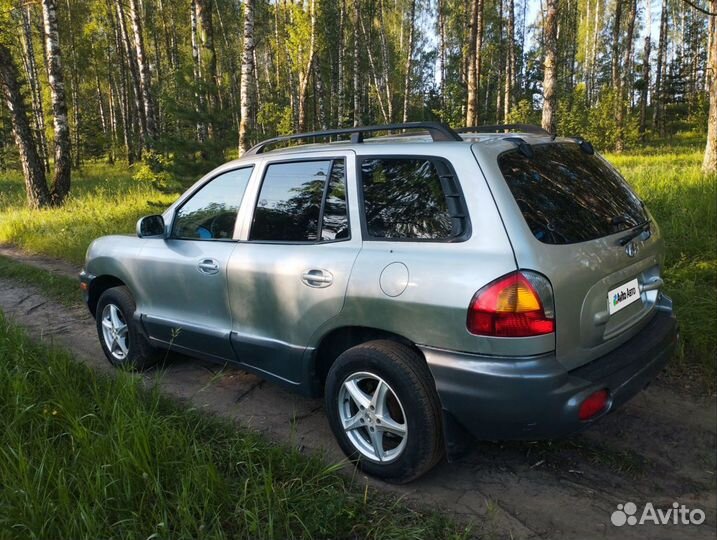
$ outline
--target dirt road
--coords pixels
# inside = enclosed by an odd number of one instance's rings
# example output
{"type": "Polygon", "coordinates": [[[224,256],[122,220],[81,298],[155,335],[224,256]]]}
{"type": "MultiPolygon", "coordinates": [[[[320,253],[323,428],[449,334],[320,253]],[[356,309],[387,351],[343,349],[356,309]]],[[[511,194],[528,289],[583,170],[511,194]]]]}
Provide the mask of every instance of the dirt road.
{"type": "MultiPolygon", "coordinates": [[[[473,451],[458,463],[443,463],[425,477],[407,486],[396,486],[361,478],[376,488],[402,495],[420,506],[435,506],[461,519],[475,522],[477,534],[491,538],[665,538],[715,538],[717,497],[715,476],[717,419],[715,399],[696,401],[679,395],[657,383],[585,433],[564,441],[535,443],[476,443],[473,451]],[[675,502],[705,511],[706,519],[702,525],[612,525],[610,517],[620,503],[635,502],[639,519],[647,502],[664,511],[675,502]]],[[[142,375],[150,382],[156,381],[166,393],[265,433],[269,438],[311,452],[325,452],[328,460],[335,461],[343,459],[327,425],[321,401],[295,396],[240,370],[183,358],[175,358],[161,370],[142,375]]],[[[102,372],[111,372],[99,346],[93,321],[83,306],[69,309],[42,296],[36,289],[0,277],[0,309],[35,337],[71,349],[79,360],[102,372]]],[[[76,270],[66,263],[23,255],[23,261],[61,274],[76,275],[76,270]]],[[[20,258],[14,250],[0,249],[0,253],[20,258]]]]}

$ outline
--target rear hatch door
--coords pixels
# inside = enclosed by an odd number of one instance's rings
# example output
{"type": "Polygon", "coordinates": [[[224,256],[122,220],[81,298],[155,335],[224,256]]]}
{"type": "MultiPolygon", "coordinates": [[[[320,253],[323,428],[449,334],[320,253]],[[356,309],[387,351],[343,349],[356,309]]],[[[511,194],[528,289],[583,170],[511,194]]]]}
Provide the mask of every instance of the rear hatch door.
{"type": "Polygon", "coordinates": [[[543,273],[552,283],[555,297],[557,358],[568,369],[576,368],[610,351],[626,341],[647,324],[655,310],[659,286],[663,248],[659,229],[642,202],[616,170],[602,157],[584,150],[573,141],[532,143],[532,155],[514,148],[501,152],[492,160],[499,171],[485,171],[487,159],[479,159],[491,186],[513,246],[518,266],[543,273]]]}

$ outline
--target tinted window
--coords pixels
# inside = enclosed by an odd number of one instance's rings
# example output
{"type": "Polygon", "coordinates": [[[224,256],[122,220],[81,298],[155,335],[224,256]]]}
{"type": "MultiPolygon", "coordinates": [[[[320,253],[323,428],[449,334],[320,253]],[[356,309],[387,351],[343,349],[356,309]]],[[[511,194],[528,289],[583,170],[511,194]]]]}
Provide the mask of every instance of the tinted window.
{"type": "Polygon", "coordinates": [[[308,161],[272,164],[267,167],[255,212],[250,236],[250,240],[280,241],[316,241],[319,237],[320,208],[332,161],[325,161],[308,161]]]}
{"type": "Polygon", "coordinates": [[[363,160],[361,167],[365,217],[369,236],[376,238],[413,239],[447,239],[461,234],[460,226],[449,211],[449,204],[441,182],[441,176],[434,161],[426,159],[404,158],[363,160]]]}
{"type": "Polygon", "coordinates": [[[346,195],[345,168],[343,161],[335,161],[332,167],[323,210],[322,221],[321,239],[326,241],[342,239],[349,237],[349,227],[347,210],[346,195]]]}
{"type": "Polygon", "coordinates": [[[243,196],[251,174],[252,168],[244,168],[223,173],[212,180],[191,197],[177,212],[174,223],[173,236],[178,238],[211,240],[232,238],[237,215],[243,196]]]}
{"type": "Polygon", "coordinates": [[[631,228],[647,220],[641,202],[617,171],[601,157],[583,152],[576,143],[533,145],[534,156],[528,159],[516,150],[503,153],[498,160],[499,166],[516,201],[528,225],[536,238],[545,243],[554,244],[564,244],[580,242],[598,238],[631,228]]]}

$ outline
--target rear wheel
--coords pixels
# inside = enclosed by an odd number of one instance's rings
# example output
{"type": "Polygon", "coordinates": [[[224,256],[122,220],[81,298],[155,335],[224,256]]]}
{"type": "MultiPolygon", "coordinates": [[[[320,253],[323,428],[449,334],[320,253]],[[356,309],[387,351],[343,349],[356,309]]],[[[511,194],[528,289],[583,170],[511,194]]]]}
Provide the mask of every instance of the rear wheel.
{"type": "Polygon", "coordinates": [[[431,375],[422,358],[408,347],[392,341],[380,340],[359,345],[344,352],[331,367],[326,382],[326,408],[332,430],[344,452],[366,473],[398,483],[409,482],[430,470],[443,457],[443,448],[439,401],[431,375]]]}
{"type": "Polygon", "coordinates": [[[117,367],[121,367],[133,370],[143,370],[153,366],[157,361],[157,354],[139,330],[133,317],[136,307],[134,300],[129,290],[124,286],[109,288],[100,296],[96,310],[96,323],[98,335],[105,355],[111,364],[117,367]]]}

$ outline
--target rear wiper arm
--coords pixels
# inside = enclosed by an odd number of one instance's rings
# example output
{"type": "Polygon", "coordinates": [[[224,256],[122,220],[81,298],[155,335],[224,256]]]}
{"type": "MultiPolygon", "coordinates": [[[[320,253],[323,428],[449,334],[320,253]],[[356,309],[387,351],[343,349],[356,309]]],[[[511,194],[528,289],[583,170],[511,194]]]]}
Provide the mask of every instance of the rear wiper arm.
{"type": "Polygon", "coordinates": [[[624,246],[641,234],[646,230],[649,230],[651,222],[649,218],[646,221],[638,225],[634,228],[626,235],[619,240],[619,245],[624,246]]]}

